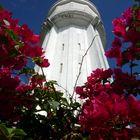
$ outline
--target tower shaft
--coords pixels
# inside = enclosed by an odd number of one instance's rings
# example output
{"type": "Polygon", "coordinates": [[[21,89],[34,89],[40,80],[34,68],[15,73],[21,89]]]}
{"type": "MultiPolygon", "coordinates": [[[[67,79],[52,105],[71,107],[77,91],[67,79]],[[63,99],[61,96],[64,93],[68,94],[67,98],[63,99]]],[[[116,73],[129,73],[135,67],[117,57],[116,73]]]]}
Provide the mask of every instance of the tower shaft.
{"type": "MultiPolygon", "coordinates": [[[[60,86],[64,88],[68,93],[72,94],[75,86],[77,85],[81,85],[86,82],[87,75],[88,77],[92,71],[98,68],[108,69],[108,63],[106,58],[104,55],[105,38],[105,34],[103,26],[101,21],[100,16],[96,8],[90,1],[84,0],[62,0],[55,3],[53,7],[51,8],[47,19],[44,23],[42,30],[42,46],[45,51],[45,56],[49,59],[50,67],[44,70],[46,75],[49,80],[56,80],[60,86]]],[[[57,88],[60,89],[62,88],[57,88]]]]}

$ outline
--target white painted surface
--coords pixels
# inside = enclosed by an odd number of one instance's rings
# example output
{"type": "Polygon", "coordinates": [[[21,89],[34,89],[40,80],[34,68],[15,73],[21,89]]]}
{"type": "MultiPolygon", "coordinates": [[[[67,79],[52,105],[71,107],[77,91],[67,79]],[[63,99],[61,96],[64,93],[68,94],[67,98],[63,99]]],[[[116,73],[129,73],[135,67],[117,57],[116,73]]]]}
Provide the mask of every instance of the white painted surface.
{"type": "MultiPolygon", "coordinates": [[[[76,81],[77,77],[79,74],[79,70],[82,60],[82,59],[86,52],[88,53],[84,58],[82,65],[81,73],[79,79],[78,77],[77,85],[82,85],[86,82],[87,76],[89,76],[91,72],[97,68],[104,68],[104,69],[108,68],[108,63],[106,58],[104,55],[104,50],[103,46],[105,43],[105,35],[103,27],[96,7],[86,0],[62,0],[58,1],[50,11],[48,19],[51,26],[48,32],[45,36],[42,36],[44,41],[43,40],[42,46],[45,51],[45,55],[49,60],[50,64],[49,68],[44,69],[47,79],[52,80],[57,80],[58,84],[68,91],[72,95],[76,81]],[[96,36],[95,40],[92,39],[96,36]],[[91,46],[92,40],[93,42],[91,46]]],[[[43,33],[45,30],[43,27],[43,33]]],[[[46,21],[46,26],[48,22],[46,21]]],[[[57,88],[60,89],[62,88],[57,88]]]]}

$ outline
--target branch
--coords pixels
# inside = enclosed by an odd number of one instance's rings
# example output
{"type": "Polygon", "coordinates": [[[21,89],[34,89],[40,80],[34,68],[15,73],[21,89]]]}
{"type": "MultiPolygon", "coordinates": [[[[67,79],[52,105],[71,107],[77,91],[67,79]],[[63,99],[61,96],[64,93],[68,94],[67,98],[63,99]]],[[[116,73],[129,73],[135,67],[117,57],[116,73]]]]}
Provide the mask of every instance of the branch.
{"type": "Polygon", "coordinates": [[[65,94],[66,92],[69,97],[70,95],[70,94],[67,89],[57,83],[54,85],[56,85],[61,88],[65,91],[65,94]]]}
{"type": "MultiPolygon", "coordinates": [[[[95,39],[98,35],[95,35],[92,40],[84,55],[82,57],[79,69],[78,75],[75,82],[74,89],[72,94],[72,98],[73,98],[76,86],[77,86],[77,82],[78,82],[80,76],[83,63],[84,59],[87,54],[89,50],[92,46],[95,39]]],[[[75,100],[76,100],[76,99],[75,98],[75,100]]]]}

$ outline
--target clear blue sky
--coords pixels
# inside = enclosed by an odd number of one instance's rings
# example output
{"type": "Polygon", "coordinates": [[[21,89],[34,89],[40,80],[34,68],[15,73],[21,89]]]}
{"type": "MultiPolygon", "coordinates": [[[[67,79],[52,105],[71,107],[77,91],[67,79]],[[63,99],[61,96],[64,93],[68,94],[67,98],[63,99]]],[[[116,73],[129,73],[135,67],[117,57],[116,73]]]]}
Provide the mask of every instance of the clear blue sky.
{"type": "MultiPolygon", "coordinates": [[[[48,11],[52,5],[57,1],[55,0],[0,0],[0,4],[4,7],[12,12],[14,17],[15,18],[19,19],[21,25],[22,24],[24,23],[28,24],[32,31],[33,31],[38,34],[39,34],[41,29],[41,25],[47,15],[48,11]]],[[[91,0],[97,7],[101,15],[105,28],[107,36],[107,48],[109,48],[113,39],[112,28],[112,21],[115,17],[119,17],[124,10],[128,7],[132,5],[134,0],[91,0]]],[[[110,65],[112,65],[111,63],[110,65]]]]}

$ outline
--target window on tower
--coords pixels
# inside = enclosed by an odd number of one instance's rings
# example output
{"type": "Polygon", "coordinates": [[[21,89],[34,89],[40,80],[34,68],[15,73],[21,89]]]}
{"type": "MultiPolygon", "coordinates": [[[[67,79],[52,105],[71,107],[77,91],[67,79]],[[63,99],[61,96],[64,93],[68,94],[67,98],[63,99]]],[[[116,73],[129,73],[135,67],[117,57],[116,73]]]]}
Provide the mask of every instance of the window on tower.
{"type": "Polygon", "coordinates": [[[63,65],[63,63],[60,63],[60,73],[62,73],[63,65]]]}
{"type": "Polygon", "coordinates": [[[79,50],[81,50],[81,44],[79,43],[78,42],[79,50]]]}
{"type": "Polygon", "coordinates": [[[64,50],[64,42],[62,45],[62,50],[64,50]]]}

